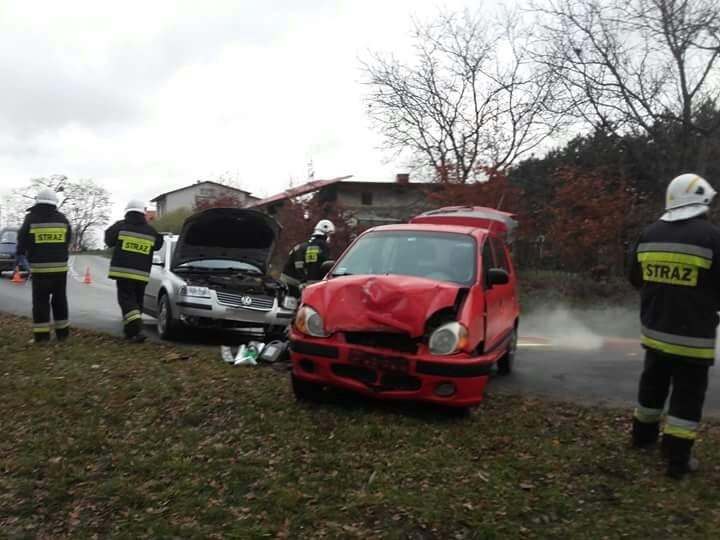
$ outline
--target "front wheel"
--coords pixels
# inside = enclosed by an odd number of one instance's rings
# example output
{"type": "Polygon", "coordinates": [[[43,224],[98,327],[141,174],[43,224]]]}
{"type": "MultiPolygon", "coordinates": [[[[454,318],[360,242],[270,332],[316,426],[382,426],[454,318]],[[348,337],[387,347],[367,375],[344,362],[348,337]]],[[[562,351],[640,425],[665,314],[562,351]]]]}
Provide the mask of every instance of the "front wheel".
{"type": "Polygon", "coordinates": [[[164,340],[172,340],[178,336],[182,328],[182,323],[173,317],[171,306],[167,294],[163,294],[160,299],[158,307],[157,325],[157,329],[159,337],[164,340]]]}
{"type": "Polygon", "coordinates": [[[324,389],[322,385],[301,379],[292,374],[291,376],[293,392],[297,400],[309,402],[318,402],[322,400],[324,389]]]}
{"type": "Polygon", "coordinates": [[[507,350],[503,356],[498,360],[497,364],[498,374],[503,375],[508,375],[512,373],[514,366],[515,357],[517,349],[518,333],[515,326],[509,339],[509,342],[507,350]]]}

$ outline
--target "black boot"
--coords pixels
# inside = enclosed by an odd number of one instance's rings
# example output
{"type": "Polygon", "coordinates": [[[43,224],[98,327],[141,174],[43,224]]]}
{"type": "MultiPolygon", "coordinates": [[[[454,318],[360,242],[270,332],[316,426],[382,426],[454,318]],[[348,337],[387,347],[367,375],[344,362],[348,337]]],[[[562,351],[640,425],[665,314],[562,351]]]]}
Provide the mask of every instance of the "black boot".
{"type": "Polygon", "coordinates": [[[639,421],[637,418],[633,418],[632,437],[632,444],[635,448],[644,449],[653,448],[657,443],[659,432],[659,422],[649,423],[639,421]]]}
{"type": "Polygon", "coordinates": [[[697,459],[693,458],[691,454],[694,441],[665,434],[663,437],[662,446],[663,455],[667,461],[667,466],[666,475],[674,479],[681,479],[690,473],[696,472],[699,467],[699,463],[697,459]]]}

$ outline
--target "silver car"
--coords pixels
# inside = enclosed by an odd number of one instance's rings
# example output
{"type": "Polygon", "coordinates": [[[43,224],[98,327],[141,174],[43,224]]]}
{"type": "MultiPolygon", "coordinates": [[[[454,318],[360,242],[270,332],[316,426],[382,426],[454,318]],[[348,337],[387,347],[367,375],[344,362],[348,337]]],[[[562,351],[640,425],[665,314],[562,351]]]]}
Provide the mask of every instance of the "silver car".
{"type": "Polygon", "coordinates": [[[213,208],[191,216],[185,222],[179,235],[165,235],[164,247],[154,255],[150,279],[145,292],[143,311],[157,318],[157,330],[162,339],[174,339],[187,327],[263,329],[267,337],[279,336],[291,322],[298,300],[288,295],[286,285],[268,274],[270,261],[280,230],[278,223],[271,217],[255,210],[232,208],[213,208]]]}

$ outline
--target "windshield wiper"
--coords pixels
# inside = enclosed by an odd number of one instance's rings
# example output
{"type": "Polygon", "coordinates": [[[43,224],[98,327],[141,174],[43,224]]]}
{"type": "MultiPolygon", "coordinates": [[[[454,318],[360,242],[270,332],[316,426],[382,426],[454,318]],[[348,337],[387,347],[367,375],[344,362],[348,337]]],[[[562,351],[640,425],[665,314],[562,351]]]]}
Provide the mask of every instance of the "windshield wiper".
{"type": "Polygon", "coordinates": [[[334,277],[351,276],[355,274],[345,271],[341,271],[343,272],[334,272],[330,275],[334,277]]]}

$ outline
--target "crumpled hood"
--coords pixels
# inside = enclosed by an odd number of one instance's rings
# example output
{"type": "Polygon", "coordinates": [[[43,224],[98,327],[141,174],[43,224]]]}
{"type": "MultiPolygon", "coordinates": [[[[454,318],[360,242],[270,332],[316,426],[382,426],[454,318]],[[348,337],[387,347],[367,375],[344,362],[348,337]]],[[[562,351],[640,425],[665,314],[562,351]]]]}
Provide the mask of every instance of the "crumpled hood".
{"type": "Polygon", "coordinates": [[[235,208],[211,208],[189,217],[185,221],[172,256],[172,267],[174,268],[181,264],[203,259],[222,259],[246,262],[255,265],[263,271],[267,272],[276,242],[280,233],[280,226],[272,217],[255,210],[235,208]]]}
{"type": "Polygon", "coordinates": [[[345,276],[332,278],[306,288],[303,293],[303,302],[317,310],[324,319],[326,331],[333,333],[339,331],[388,331],[405,332],[414,338],[423,336],[427,319],[438,310],[447,307],[452,307],[456,299],[460,286],[448,283],[408,276],[345,276]]]}

